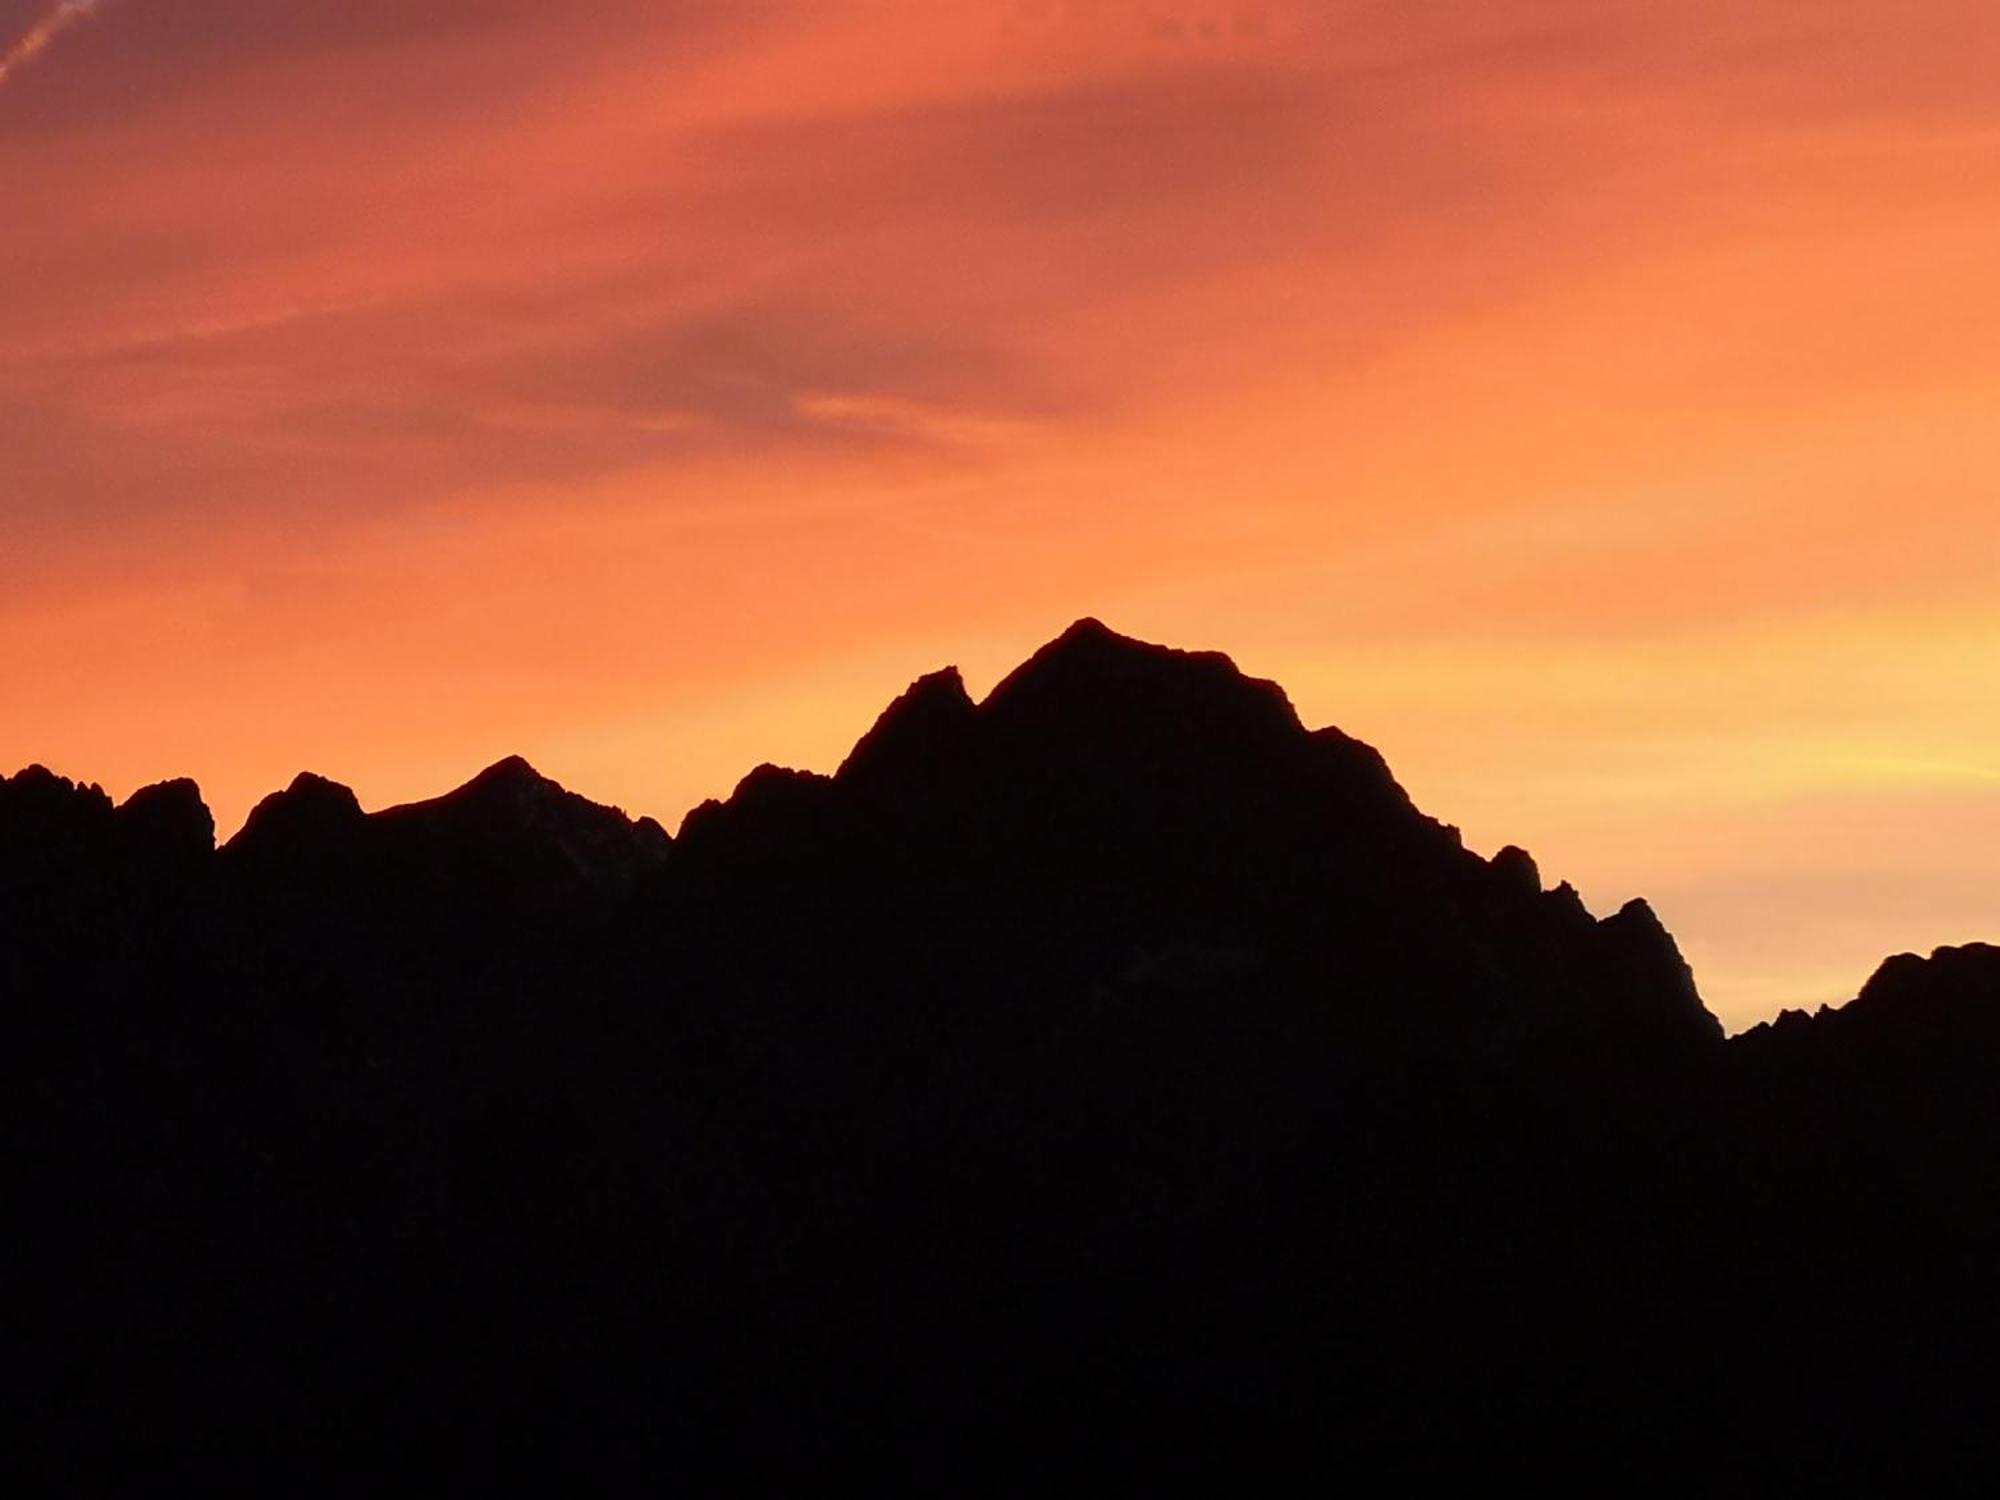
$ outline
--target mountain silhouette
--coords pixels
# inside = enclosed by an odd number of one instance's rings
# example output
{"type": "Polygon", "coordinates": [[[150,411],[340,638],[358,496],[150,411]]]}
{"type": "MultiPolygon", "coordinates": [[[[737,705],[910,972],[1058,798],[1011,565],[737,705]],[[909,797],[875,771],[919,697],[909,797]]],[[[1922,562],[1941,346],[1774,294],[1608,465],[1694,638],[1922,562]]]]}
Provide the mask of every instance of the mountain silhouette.
{"type": "Polygon", "coordinates": [[[283,908],[270,914],[281,921],[311,910],[364,905],[378,919],[412,924],[414,934],[430,940],[444,923],[463,941],[467,923],[497,941],[517,928],[589,922],[624,898],[647,873],[665,863],[672,841],[658,823],[597,806],[542,777],[524,760],[512,756],[445,796],[365,815],[351,789],[308,772],[257,805],[240,833],[222,848],[218,862],[246,901],[283,908]]]}
{"type": "Polygon", "coordinates": [[[1665,925],[1642,900],[1599,919],[1517,847],[1483,859],[1412,803],[1375,750],[1333,728],[1307,729],[1276,684],[1081,620],[976,702],[953,669],[918,679],[828,776],[763,766],[669,834],[567,791],[511,757],[440,798],[367,814],[349,788],[308,772],[263,801],[223,847],[191,782],[148,787],[123,803],[37,767],[0,781],[0,996],[6,1000],[9,1200],[18,1209],[11,1324],[30,1451],[64,1474],[419,1472],[563,1477],[638,1461],[677,1475],[849,1467],[1005,1489],[1093,1472],[1258,1478],[1299,1466],[1344,1479],[1537,1477],[1592,1488],[1961,1485],[1992,1471],[2000,1139],[2000,950],[1976,946],[1890,960],[1851,1004],[1724,1039],[1665,925]]]}

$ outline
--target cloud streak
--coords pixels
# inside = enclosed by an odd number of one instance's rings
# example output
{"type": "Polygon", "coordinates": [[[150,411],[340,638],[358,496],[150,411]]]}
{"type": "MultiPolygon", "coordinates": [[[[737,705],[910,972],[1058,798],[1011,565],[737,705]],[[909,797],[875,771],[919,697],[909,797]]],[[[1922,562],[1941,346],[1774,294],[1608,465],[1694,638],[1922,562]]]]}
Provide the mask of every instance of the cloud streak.
{"type": "Polygon", "coordinates": [[[59,0],[56,5],[0,54],[0,86],[4,86],[16,73],[49,48],[62,34],[94,13],[101,0],[59,0]]]}

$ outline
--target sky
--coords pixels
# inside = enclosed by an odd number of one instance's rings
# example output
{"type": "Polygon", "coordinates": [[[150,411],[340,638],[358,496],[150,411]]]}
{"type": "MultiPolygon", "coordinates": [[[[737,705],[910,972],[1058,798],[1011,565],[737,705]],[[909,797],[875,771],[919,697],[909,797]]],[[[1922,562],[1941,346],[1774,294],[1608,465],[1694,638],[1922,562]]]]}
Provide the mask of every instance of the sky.
{"type": "Polygon", "coordinates": [[[191,773],[230,833],[257,798],[308,767],[352,784],[370,807],[436,794],[510,752],[583,793],[669,823],[762,760],[828,770],[908,679],[955,662],[977,692],[1079,615],[1180,646],[1220,649],[1384,754],[1419,803],[1485,853],[1515,841],[1602,912],[1647,895],[1728,1025],[1851,996],[1884,954],[2000,934],[2000,11],[1981,0],[983,0],[919,6],[846,0],[424,0],[0,0],[0,771],[37,761],[113,792],[191,773]]]}

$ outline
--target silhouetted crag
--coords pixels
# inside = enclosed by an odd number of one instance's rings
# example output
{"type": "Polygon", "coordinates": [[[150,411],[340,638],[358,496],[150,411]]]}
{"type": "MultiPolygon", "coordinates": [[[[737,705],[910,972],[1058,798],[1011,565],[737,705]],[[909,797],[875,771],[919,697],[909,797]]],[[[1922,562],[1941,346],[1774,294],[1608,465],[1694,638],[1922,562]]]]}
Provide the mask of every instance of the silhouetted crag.
{"type": "Polygon", "coordinates": [[[1508,1470],[1593,1488],[1972,1484],[1991,1465],[2000,1043],[2000,950],[1893,959],[1850,1006],[1723,1040],[1669,934],[1642,901],[1599,921],[1516,848],[1485,861],[1412,805],[1375,751],[1333,729],[1305,730],[1281,691],[1214,656],[1145,646],[1084,620],[975,703],[954,671],[923,677],[889,708],[832,777],[761,767],[671,838],[505,760],[439,800],[366,815],[348,789],[310,774],[264,801],[223,849],[191,783],[150,787],[123,804],[34,768],[0,784],[0,978],[7,1009],[13,1336],[33,1454],[123,1472],[489,1467],[508,1476],[642,1458],[672,1473],[842,1461],[1004,1488],[1079,1474],[1216,1467],[1240,1479],[1304,1459],[1324,1477],[1486,1479],[1508,1470]]]}

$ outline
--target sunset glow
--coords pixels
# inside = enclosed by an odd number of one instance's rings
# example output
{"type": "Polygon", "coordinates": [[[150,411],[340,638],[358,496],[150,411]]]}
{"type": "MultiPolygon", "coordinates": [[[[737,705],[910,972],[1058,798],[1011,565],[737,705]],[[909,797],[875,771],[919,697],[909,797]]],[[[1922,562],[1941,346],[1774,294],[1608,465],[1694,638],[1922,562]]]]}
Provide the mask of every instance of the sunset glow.
{"type": "Polygon", "coordinates": [[[976,692],[1081,614],[1172,645],[1218,649],[1381,751],[1420,804],[1484,851],[1519,842],[1602,912],[1642,893],[1660,910],[1727,1025],[1852,995],[1884,953],[1994,936],[2000,904],[2000,13],[1990,0],[1083,0],[528,4],[523,0],[104,0],[93,6],[0,0],[0,773],[35,760],[121,795],[161,777],[195,775],[225,832],[304,766],[352,784],[371,808],[438,792],[511,752],[584,794],[674,823],[763,759],[827,770],[915,674],[955,661],[976,692]]]}

